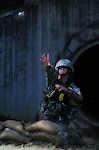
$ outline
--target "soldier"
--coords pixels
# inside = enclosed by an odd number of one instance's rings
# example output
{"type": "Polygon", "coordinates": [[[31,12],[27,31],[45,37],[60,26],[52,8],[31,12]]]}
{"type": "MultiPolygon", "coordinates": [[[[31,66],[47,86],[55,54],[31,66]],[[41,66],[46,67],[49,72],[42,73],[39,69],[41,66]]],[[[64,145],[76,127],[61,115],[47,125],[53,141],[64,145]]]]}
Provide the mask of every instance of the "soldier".
{"type": "Polygon", "coordinates": [[[40,108],[40,112],[41,112],[45,115],[46,119],[53,121],[64,121],[68,123],[70,119],[74,119],[78,111],[77,107],[80,105],[83,99],[82,95],[80,90],[75,83],[72,82],[72,75],[74,72],[74,70],[72,62],[68,59],[61,59],[56,63],[55,68],[51,65],[50,59],[50,55],[48,54],[44,54],[41,56],[41,60],[44,64],[46,72],[48,83],[47,92],[46,90],[45,95],[43,103],[42,102],[40,108]]]}

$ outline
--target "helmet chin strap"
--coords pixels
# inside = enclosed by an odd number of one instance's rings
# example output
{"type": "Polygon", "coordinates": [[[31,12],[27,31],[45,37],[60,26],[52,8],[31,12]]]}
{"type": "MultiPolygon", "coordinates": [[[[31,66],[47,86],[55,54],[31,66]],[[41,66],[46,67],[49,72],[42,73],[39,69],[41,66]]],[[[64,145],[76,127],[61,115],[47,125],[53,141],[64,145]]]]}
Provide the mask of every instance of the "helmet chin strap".
{"type": "Polygon", "coordinates": [[[68,74],[66,73],[64,74],[60,74],[60,76],[64,76],[68,74]]]}

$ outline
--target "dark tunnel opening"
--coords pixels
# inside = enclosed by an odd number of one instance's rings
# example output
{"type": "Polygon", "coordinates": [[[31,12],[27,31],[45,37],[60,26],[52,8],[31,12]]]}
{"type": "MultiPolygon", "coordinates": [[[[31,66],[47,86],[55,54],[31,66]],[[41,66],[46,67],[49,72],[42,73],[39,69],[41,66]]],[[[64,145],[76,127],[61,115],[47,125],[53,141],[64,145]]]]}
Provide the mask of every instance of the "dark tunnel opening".
{"type": "Polygon", "coordinates": [[[75,73],[74,74],[74,79],[75,83],[80,87],[83,97],[83,100],[81,108],[84,114],[94,121],[99,122],[99,112],[98,93],[98,85],[99,81],[98,76],[99,78],[98,66],[98,62],[99,58],[98,57],[98,53],[99,45],[96,45],[92,47],[83,52],[83,54],[81,54],[74,64],[75,73]]]}

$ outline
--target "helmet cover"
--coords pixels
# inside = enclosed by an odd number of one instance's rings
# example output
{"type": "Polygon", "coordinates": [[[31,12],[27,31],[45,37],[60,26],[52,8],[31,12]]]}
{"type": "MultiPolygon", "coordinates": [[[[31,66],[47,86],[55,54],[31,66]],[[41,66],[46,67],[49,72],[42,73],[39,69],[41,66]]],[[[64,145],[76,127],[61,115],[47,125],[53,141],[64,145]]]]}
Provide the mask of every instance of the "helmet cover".
{"type": "Polygon", "coordinates": [[[70,68],[73,73],[74,71],[72,62],[68,59],[60,59],[56,64],[55,66],[55,70],[58,70],[58,68],[63,66],[66,67],[70,68]]]}

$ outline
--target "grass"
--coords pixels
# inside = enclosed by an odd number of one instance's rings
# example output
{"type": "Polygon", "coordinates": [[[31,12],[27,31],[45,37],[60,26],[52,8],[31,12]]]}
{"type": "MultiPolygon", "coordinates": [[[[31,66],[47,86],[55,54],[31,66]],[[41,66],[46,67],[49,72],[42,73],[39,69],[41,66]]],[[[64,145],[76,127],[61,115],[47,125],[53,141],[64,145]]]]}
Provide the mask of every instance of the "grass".
{"type": "MultiPolygon", "coordinates": [[[[12,144],[8,144],[8,145],[3,144],[0,146],[0,150],[65,150],[65,149],[60,148],[56,148],[56,147],[50,144],[45,144],[41,145],[43,144],[39,145],[41,144],[35,145],[26,146],[22,145],[16,146],[12,144]]],[[[80,148],[74,147],[76,148],[67,148],[66,150],[93,150],[93,148],[91,149],[92,148],[87,148],[87,149],[83,147],[84,148],[80,148]]],[[[96,148],[94,148],[94,150],[99,150],[96,148]]]]}
{"type": "Polygon", "coordinates": [[[4,146],[0,146],[0,150],[53,150],[57,149],[53,147],[52,148],[48,148],[44,147],[46,148],[37,146],[29,147],[21,147],[13,146],[7,145],[9,146],[2,145],[4,146]]]}
{"type": "Polygon", "coordinates": [[[61,148],[57,148],[54,146],[50,144],[44,144],[40,143],[42,144],[36,144],[32,145],[34,144],[28,145],[18,145],[16,146],[12,144],[5,145],[5,144],[0,145],[0,150],[63,150],[61,148]]]}

